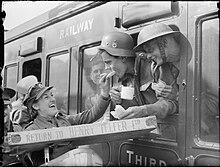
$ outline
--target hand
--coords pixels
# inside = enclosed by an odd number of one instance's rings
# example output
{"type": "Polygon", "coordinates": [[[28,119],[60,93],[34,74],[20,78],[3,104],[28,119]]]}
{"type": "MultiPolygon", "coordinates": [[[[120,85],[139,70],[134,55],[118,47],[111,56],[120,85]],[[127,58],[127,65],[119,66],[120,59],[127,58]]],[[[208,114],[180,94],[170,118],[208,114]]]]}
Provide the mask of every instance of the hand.
{"type": "Polygon", "coordinates": [[[121,104],[122,101],[121,96],[121,92],[120,94],[121,88],[122,87],[112,87],[112,89],[111,89],[109,94],[110,94],[111,99],[117,106],[117,104],[121,104]]]}
{"type": "Polygon", "coordinates": [[[110,86],[110,79],[115,73],[114,71],[109,73],[104,73],[99,76],[101,77],[99,81],[101,91],[101,95],[105,96],[103,97],[107,97],[109,96],[110,86]]]}
{"type": "Polygon", "coordinates": [[[121,113],[118,117],[121,119],[128,119],[135,118],[139,118],[143,117],[148,116],[147,113],[147,111],[144,106],[131,106],[133,107],[129,107],[126,111],[126,112],[121,113]]]}
{"type": "Polygon", "coordinates": [[[178,90],[177,85],[174,84],[173,86],[168,85],[162,82],[158,82],[160,83],[154,83],[156,84],[152,85],[152,89],[154,89],[157,97],[162,97],[170,99],[176,99],[178,95],[178,90]]]}

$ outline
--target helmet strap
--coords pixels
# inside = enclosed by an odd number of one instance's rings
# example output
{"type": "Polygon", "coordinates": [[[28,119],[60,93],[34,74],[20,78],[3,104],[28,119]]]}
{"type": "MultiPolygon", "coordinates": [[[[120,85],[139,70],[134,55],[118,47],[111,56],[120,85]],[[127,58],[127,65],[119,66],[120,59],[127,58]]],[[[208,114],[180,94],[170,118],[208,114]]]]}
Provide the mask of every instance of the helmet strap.
{"type": "Polygon", "coordinates": [[[167,43],[166,38],[162,37],[159,37],[155,40],[157,40],[157,42],[160,52],[163,62],[164,64],[166,61],[166,56],[165,49],[163,48],[165,48],[167,43]]]}

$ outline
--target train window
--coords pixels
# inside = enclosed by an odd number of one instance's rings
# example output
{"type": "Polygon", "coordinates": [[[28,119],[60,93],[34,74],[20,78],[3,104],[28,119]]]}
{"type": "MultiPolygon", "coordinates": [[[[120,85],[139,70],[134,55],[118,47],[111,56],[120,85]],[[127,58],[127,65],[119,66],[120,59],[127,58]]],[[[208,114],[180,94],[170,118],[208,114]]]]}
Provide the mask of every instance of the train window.
{"type": "MultiPolygon", "coordinates": [[[[83,54],[83,78],[82,85],[82,109],[81,111],[88,109],[89,109],[94,105],[97,98],[100,93],[99,82],[100,74],[103,73],[105,66],[103,61],[98,51],[97,47],[92,47],[84,49],[83,54]]],[[[103,165],[105,166],[108,164],[110,157],[110,151],[109,144],[107,143],[95,143],[97,144],[86,145],[86,147],[88,147],[93,150],[101,157],[103,161],[103,165]]],[[[105,113],[100,119],[95,122],[99,122],[102,121],[106,118],[109,118],[108,113],[109,115],[108,108],[105,113]]]]}
{"type": "Polygon", "coordinates": [[[22,77],[23,79],[25,76],[32,75],[33,75],[37,77],[38,81],[41,81],[41,69],[42,63],[40,58],[36,59],[24,62],[23,64],[23,68],[22,77]]]}
{"type": "Polygon", "coordinates": [[[55,96],[57,104],[57,108],[65,113],[69,112],[68,111],[68,94],[69,68],[69,59],[70,61],[69,53],[65,53],[61,54],[52,56],[49,57],[49,72],[48,70],[49,78],[49,85],[50,85],[54,86],[55,90],[55,96]]]}
{"type": "Polygon", "coordinates": [[[159,2],[161,3],[155,2],[144,2],[144,4],[142,0],[142,2],[136,2],[134,3],[130,2],[123,6],[122,12],[123,17],[122,22],[122,26],[125,28],[129,28],[129,27],[144,23],[158,19],[166,18],[169,17],[177,15],[179,12],[179,6],[178,2],[159,2]]]}
{"type": "MultiPolygon", "coordinates": [[[[3,86],[11,88],[16,90],[17,78],[18,77],[14,77],[14,74],[17,74],[17,68],[18,70],[17,64],[13,64],[5,66],[4,79],[4,83],[5,85],[3,86]]],[[[15,96],[12,100],[13,101],[15,100],[15,96]]]]}
{"type": "MultiPolygon", "coordinates": [[[[101,57],[98,53],[98,51],[97,47],[91,47],[93,48],[88,48],[84,50],[83,59],[84,66],[83,75],[82,95],[83,99],[82,110],[91,108],[95,102],[98,97],[99,93],[100,95],[100,90],[98,80],[99,82],[100,74],[104,72],[103,71],[105,67],[104,63],[101,57]]],[[[104,117],[100,118],[103,119],[103,118],[104,117]]]]}
{"type": "Polygon", "coordinates": [[[200,134],[200,138],[205,141],[212,142],[219,142],[219,44],[219,18],[215,18],[217,19],[206,20],[202,22],[201,33],[201,48],[200,62],[201,62],[200,66],[201,70],[199,71],[201,78],[200,82],[201,86],[200,97],[200,134]]]}

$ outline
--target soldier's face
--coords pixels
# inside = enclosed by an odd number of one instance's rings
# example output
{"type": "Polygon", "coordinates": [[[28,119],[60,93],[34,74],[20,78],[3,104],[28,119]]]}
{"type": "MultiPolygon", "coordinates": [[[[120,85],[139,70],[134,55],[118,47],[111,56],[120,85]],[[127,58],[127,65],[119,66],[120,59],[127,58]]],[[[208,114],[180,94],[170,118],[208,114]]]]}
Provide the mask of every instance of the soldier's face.
{"type": "Polygon", "coordinates": [[[143,46],[143,50],[147,56],[147,58],[155,62],[156,64],[157,62],[157,66],[160,66],[163,62],[162,56],[161,54],[158,46],[156,40],[152,40],[154,41],[144,43],[142,46],[143,46]]]}
{"type": "Polygon", "coordinates": [[[38,110],[38,111],[41,116],[48,117],[53,117],[58,111],[57,112],[56,100],[54,96],[54,94],[51,90],[47,90],[39,99],[36,103],[33,104],[33,107],[38,110]]]}
{"type": "Polygon", "coordinates": [[[115,57],[111,55],[106,52],[103,52],[101,56],[102,56],[103,60],[105,63],[105,69],[111,69],[111,70],[116,72],[116,74],[114,74],[120,78],[122,78],[126,72],[127,70],[127,64],[121,61],[123,60],[117,57],[115,57]]]}

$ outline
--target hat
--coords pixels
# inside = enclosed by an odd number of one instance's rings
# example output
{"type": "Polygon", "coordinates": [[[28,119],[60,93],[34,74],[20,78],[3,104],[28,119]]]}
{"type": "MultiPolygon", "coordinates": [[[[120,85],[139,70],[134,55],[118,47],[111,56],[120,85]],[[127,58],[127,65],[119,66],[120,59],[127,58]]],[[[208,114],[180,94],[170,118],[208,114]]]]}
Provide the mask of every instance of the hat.
{"type": "Polygon", "coordinates": [[[192,57],[192,47],[188,39],[177,29],[172,28],[171,29],[172,25],[167,25],[163,23],[154,23],[143,28],[138,35],[137,44],[133,49],[136,52],[142,50],[142,45],[146,42],[148,42],[158,37],[164,36],[167,35],[171,35],[171,34],[179,36],[178,39],[180,46],[180,57],[188,56],[187,57],[187,63],[189,63],[192,57]]]}
{"type": "Polygon", "coordinates": [[[35,100],[37,100],[48,90],[52,89],[54,87],[52,86],[46,87],[41,84],[43,83],[39,83],[35,84],[33,87],[32,86],[29,90],[24,99],[24,105],[28,107],[29,108],[31,108],[32,104],[35,100]]]}
{"type": "Polygon", "coordinates": [[[133,50],[134,45],[133,38],[128,34],[124,32],[116,31],[112,32],[110,32],[106,34],[102,37],[101,45],[97,48],[100,50],[104,50],[110,54],[114,56],[134,57],[136,56],[133,50]]]}
{"type": "Polygon", "coordinates": [[[172,34],[179,33],[179,31],[175,31],[171,29],[168,25],[161,23],[155,23],[150,25],[149,25],[143,28],[140,32],[138,36],[137,42],[137,46],[134,47],[134,51],[139,51],[141,49],[141,45],[144,43],[161,36],[172,34]]]}
{"type": "Polygon", "coordinates": [[[4,88],[3,94],[2,98],[3,96],[4,104],[6,105],[11,103],[11,100],[10,99],[15,96],[16,92],[16,91],[10,88],[4,88]]]}
{"type": "Polygon", "coordinates": [[[27,76],[21,79],[17,84],[17,92],[23,94],[24,94],[28,93],[29,88],[37,83],[38,83],[38,82],[37,78],[33,75],[28,75],[30,76],[27,76]]]}

